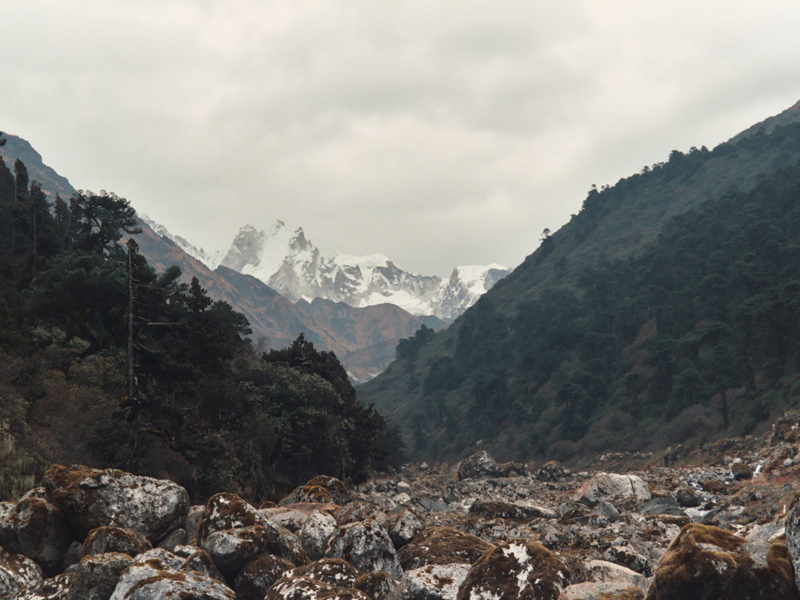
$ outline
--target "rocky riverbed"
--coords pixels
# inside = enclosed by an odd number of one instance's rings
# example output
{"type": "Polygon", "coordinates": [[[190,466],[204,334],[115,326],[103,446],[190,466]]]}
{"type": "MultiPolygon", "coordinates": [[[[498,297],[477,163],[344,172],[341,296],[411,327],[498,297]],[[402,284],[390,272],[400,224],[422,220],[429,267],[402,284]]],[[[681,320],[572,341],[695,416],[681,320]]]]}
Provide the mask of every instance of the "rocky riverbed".
{"type": "Polygon", "coordinates": [[[800,418],[792,413],[779,420],[768,437],[725,440],[699,447],[677,447],[659,455],[608,454],[578,471],[552,462],[531,470],[517,463],[497,464],[486,452],[479,452],[454,467],[415,465],[350,488],[335,478],[320,476],[294,491],[276,505],[253,506],[233,494],[216,494],[204,505],[191,506],[186,491],[174,483],[115,471],[53,465],[42,485],[15,502],[0,502],[0,598],[37,600],[276,599],[432,600],[567,599],[800,599],[794,568],[800,566],[800,506],[794,504],[800,487],[800,418]]]}

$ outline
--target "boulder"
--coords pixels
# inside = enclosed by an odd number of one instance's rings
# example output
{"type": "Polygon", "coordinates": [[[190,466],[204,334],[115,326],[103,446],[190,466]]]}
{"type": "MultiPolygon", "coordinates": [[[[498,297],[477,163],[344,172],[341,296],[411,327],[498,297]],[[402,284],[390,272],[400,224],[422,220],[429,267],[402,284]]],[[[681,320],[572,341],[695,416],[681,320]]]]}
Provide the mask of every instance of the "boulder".
{"type": "Polygon", "coordinates": [[[734,462],[731,466],[731,472],[733,476],[737,481],[752,478],[752,470],[749,464],[742,462],[734,462]]]}
{"type": "Polygon", "coordinates": [[[186,531],[186,535],[187,543],[190,543],[198,538],[199,529],[205,507],[202,505],[192,505],[189,509],[184,528],[186,531]]]}
{"type": "Polygon", "coordinates": [[[569,480],[572,476],[571,472],[556,461],[550,461],[534,472],[534,476],[537,480],[545,482],[557,482],[569,480]]]}
{"type": "Polygon", "coordinates": [[[236,600],[236,594],[223,583],[194,571],[181,569],[184,560],[172,553],[160,548],[156,548],[138,556],[134,561],[122,574],[110,600],[152,600],[158,598],[201,598],[205,600],[236,600]]]}
{"type": "Polygon", "coordinates": [[[234,578],[246,563],[258,555],[266,551],[269,533],[263,525],[254,525],[249,527],[242,527],[215,532],[204,538],[201,544],[202,549],[208,554],[221,573],[227,577],[234,578]]]}
{"type": "Polygon", "coordinates": [[[621,565],[629,569],[638,573],[646,573],[648,566],[648,559],[629,545],[625,544],[617,544],[611,546],[604,552],[603,557],[606,561],[621,565]]]}
{"type": "Polygon", "coordinates": [[[698,506],[701,504],[702,500],[695,490],[689,487],[680,487],[675,492],[675,497],[676,501],[681,507],[688,508],[693,508],[698,506]]]}
{"type": "Polygon", "coordinates": [[[184,545],[188,542],[186,529],[179,528],[172,531],[158,543],[158,547],[171,551],[177,546],[184,545]]]}
{"type": "Polygon", "coordinates": [[[337,530],[338,526],[335,518],[326,512],[316,511],[309,518],[297,534],[301,543],[310,560],[317,560],[323,557],[325,544],[329,536],[337,530]]]}
{"type": "Polygon", "coordinates": [[[342,509],[338,505],[330,503],[326,504],[302,502],[303,503],[289,504],[278,507],[259,509],[260,513],[270,521],[291,531],[296,534],[314,513],[321,511],[327,511],[330,513],[342,509]]]}
{"type": "Polygon", "coordinates": [[[44,580],[35,592],[30,591],[13,596],[13,600],[67,600],[73,577],[73,573],[63,573],[51,578],[44,580]]]}
{"type": "Polygon", "coordinates": [[[285,577],[296,577],[305,576],[330,585],[345,588],[352,588],[356,582],[364,573],[345,560],[332,558],[324,558],[320,560],[294,569],[286,573],[285,577]]]}
{"type": "Polygon", "coordinates": [[[337,518],[339,525],[344,525],[368,519],[374,519],[380,524],[388,529],[389,525],[389,518],[381,507],[375,503],[357,500],[354,500],[337,512],[337,518]]]}
{"type": "Polygon", "coordinates": [[[665,515],[686,516],[686,514],[681,508],[676,500],[670,497],[658,497],[650,500],[638,509],[639,514],[646,515],[665,515]]]}
{"type": "Polygon", "coordinates": [[[636,587],[646,591],[647,585],[647,579],[641,574],[623,566],[610,562],[599,560],[590,560],[583,564],[583,573],[585,578],[588,582],[603,583],[617,583],[622,584],[627,587],[636,587]]]}
{"type": "Polygon", "coordinates": [[[140,533],[131,529],[104,526],[91,530],[83,542],[80,554],[81,558],[104,553],[123,553],[134,557],[153,548],[151,543],[140,533]]]}
{"type": "Polygon", "coordinates": [[[498,476],[501,477],[523,477],[528,473],[525,465],[521,463],[511,462],[506,463],[500,463],[496,465],[498,476]]]}
{"type": "Polygon", "coordinates": [[[0,594],[16,594],[36,590],[42,583],[45,578],[44,572],[38,564],[26,556],[10,553],[0,546],[0,594]]]}
{"type": "Polygon", "coordinates": [[[224,582],[224,577],[220,572],[211,558],[204,550],[197,548],[193,548],[194,551],[188,554],[178,568],[181,571],[192,571],[221,582],[224,582]]]}
{"type": "Polygon", "coordinates": [[[461,461],[458,467],[458,480],[469,479],[477,479],[491,477],[495,477],[499,474],[495,460],[485,451],[480,451],[461,461]]]}
{"type": "Polygon", "coordinates": [[[785,528],[786,541],[790,555],[792,561],[798,588],[800,588],[800,502],[795,502],[786,517],[785,528]]]}
{"type": "Polygon", "coordinates": [[[559,597],[559,600],[644,600],[645,596],[645,592],[640,588],[631,586],[618,582],[585,582],[567,586],[559,597]]]}
{"type": "Polygon", "coordinates": [[[265,600],[371,600],[368,596],[359,590],[342,588],[330,585],[308,577],[301,576],[292,578],[283,578],[277,581],[270,589],[265,600]]]}
{"type": "Polygon", "coordinates": [[[320,475],[310,480],[303,486],[297,488],[278,503],[279,506],[301,502],[310,502],[333,503],[339,505],[345,505],[354,500],[355,496],[350,492],[342,481],[331,476],[320,475]]]}
{"type": "Polygon", "coordinates": [[[469,510],[469,515],[474,517],[479,516],[486,520],[498,518],[519,521],[528,521],[535,518],[556,518],[557,514],[553,510],[527,503],[521,502],[510,503],[506,502],[490,501],[478,500],[472,504],[469,510]]]}
{"type": "Polygon", "coordinates": [[[651,496],[648,486],[640,477],[633,475],[624,475],[602,472],[597,474],[579,489],[572,499],[594,507],[598,502],[626,499],[632,499],[638,502],[645,502],[650,500],[651,496]]]}
{"type": "Polygon", "coordinates": [[[684,600],[696,600],[712,598],[746,598],[754,600],[797,600],[799,596],[795,582],[791,559],[785,542],[752,542],[716,527],[697,524],[691,524],[683,527],[660,560],[647,596],[647,600],[671,600],[677,598],[684,600]]]}
{"type": "Polygon", "coordinates": [[[210,498],[203,510],[197,530],[197,537],[198,543],[214,532],[257,525],[265,525],[267,520],[258,510],[235,494],[225,493],[217,493],[210,498]]]}
{"type": "Polygon", "coordinates": [[[22,554],[36,561],[48,575],[52,576],[62,571],[64,558],[70,545],[74,540],[74,535],[68,522],[59,508],[35,495],[30,495],[20,501],[4,514],[0,520],[0,543],[7,550],[13,553],[22,554]]]}
{"type": "Polygon", "coordinates": [[[172,482],[134,475],[117,470],[98,470],[80,466],[68,467],[55,465],[47,471],[44,482],[49,501],[60,509],[78,533],[83,536],[93,529],[103,526],[112,526],[132,529],[142,534],[152,543],[156,543],[173,530],[182,526],[188,513],[189,499],[185,489],[172,482]]]}
{"type": "Polygon", "coordinates": [[[340,528],[327,540],[324,553],[326,558],[340,558],[349,562],[357,568],[366,573],[378,571],[385,571],[396,579],[400,579],[402,571],[394,546],[386,530],[379,526],[375,520],[368,520],[347,525],[340,528]]]}
{"type": "Polygon", "coordinates": [[[487,553],[495,549],[494,545],[476,536],[448,527],[434,527],[425,529],[416,536],[411,542],[400,549],[399,554],[400,563],[404,570],[410,570],[430,564],[448,564],[457,563],[472,564],[487,553]]]}
{"type": "Polygon", "coordinates": [[[556,600],[570,581],[571,573],[566,564],[554,554],[537,542],[526,539],[513,539],[497,547],[473,564],[458,591],[457,600],[472,600],[478,598],[501,598],[505,600],[556,600]]]}
{"type": "Polygon", "coordinates": [[[386,571],[377,571],[379,572],[365,574],[358,578],[352,587],[363,592],[373,600],[396,600],[397,583],[386,571]]]}
{"type": "Polygon", "coordinates": [[[608,502],[601,502],[592,509],[591,515],[596,515],[605,518],[609,523],[613,523],[619,520],[619,513],[615,506],[608,502]]]}
{"type": "Polygon", "coordinates": [[[284,559],[265,553],[257,556],[244,565],[235,578],[235,589],[238,600],[263,600],[271,586],[287,572],[296,566],[284,559]]]}
{"type": "Polygon", "coordinates": [[[116,552],[88,555],[82,559],[73,575],[68,595],[66,600],[108,600],[114,591],[122,573],[134,561],[130,555],[116,552]]]}
{"type": "Polygon", "coordinates": [[[397,600],[455,600],[460,586],[464,581],[472,565],[461,563],[453,563],[445,565],[428,565],[414,569],[405,572],[398,586],[396,596],[397,600]]]}
{"type": "Polygon", "coordinates": [[[425,522],[412,507],[404,507],[398,514],[393,521],[389,530],[389,533],[395,548],[400,548],[408,543],[421,531],[425,528],[425,522]]]}

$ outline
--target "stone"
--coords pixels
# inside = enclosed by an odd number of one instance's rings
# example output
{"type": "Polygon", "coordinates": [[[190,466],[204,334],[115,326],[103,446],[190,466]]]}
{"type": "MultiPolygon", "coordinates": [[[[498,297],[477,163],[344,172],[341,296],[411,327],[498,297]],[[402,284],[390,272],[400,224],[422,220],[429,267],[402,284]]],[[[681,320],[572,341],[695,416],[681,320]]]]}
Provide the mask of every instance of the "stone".
{"type": "Polygon", "coordinates": [[[647,600],[671,600],[677,598],[684,600],[697,600],[711,598],[746,598],[754,600],[798,600],[798,595],[790,556],[785,542],[750,542],[729,532],[711,526],[693,524],[683,527],[659,561],[653,581],[648,590],[647,600]]]}
{"type": "Polygon", "coordinates": [[[495,545],[485,541],[478,537],[449,527],[434,527],[423,530],[408,544],[401,548],[398,553],[401,565],[404,570],[410,570],[430,564],[448,564],[457,563],[472,564],[487,553],[495,549],[495,545]]]}
{"type": "Polygon", "coordinates": [[[0,594],[15,594],[37,589],[42,583],[45,578],[45,574],[41,567],[31,559],[23,555],[14,554],[0,547],[0,594]]]}
{"type": "Polygon", "coordinates": [[[588,582],[603,583],[616,583],[624,585],[626,587],[636,587],[644,591],[647,589],[647,579],[641,574],[623,566],[611,562],[600,560],[591,560],[584,563],[583,568],[584,577],[588,582]]]}
{"type": "Polygon", "coordinates": [[[339,511],[337,517],[339,525],[344,525],[368,519],[373,519],[388,529],[389,525],[389,518],[380,506],[372,502],[367,502],[358,500],[354,500],[339,511]]]}
{"type": "Polygon", "coordinates": [[[425,528],[425,522],[412,507],[405,507],[398,514],[393,521],[389,530],[390,536],[394,545],[398,549],[407,544],[421,531],[425,528]]]}
{"type": "Polygon", "coordinates": [[[574,501],[579,501],[591,506],[603,501],[611,501],[623,499],[632,499],[638,502],[646,502],[652,498],[647,484],[639,477],[635,475],[624,475],[602,472],[597,474],[579,489],[573,498],[574,501]]]}
{"type": "Polygon", "coordinates": [[[613,523],[619,520],[620,516],[618,511],[614,505],[608,502],[600,502],[594,508],[591,513],[591,514],[603,517],[610,523],[613,523]]]}
{"type": "Polygon", "coordinates": [[[123,572],[134,561],[130,555],[116,552],[91,554],[82,559],[73,575],[68,595],[66,600],[108,600],[114,591],[123,572]]]}
{"type": "Polygon", "coordinates": [[[22,554],[36,561],[50,577],[62,571],[64,558],[70,545],[74,540],[74,534],[65,516],[59,508],[35,495],[29,495],[3,514],[0,526],[0,542],[5,549],[13,553],[22,554]]]}
{"type": "Polygon", "coordinates": [[[325,558],[340,558],[349,562],[354,566],[364,572],[369,573],[382,570],[387,572],[394,578],[399,580],[402,575],[402,570],[394,546],[388,533],[373,520],[369,519],[364,521],[346,525],[338,529],[327,541],[324,552],[325,558]]]}
{"type": "Polygon", "coordinates": [[[568,586],[564,590],[558,600],[644,600],[645,596],[645,592],[640,588],[631,586],[618,582],[585,582],[568,586]]]}
{"type": "Polygon", "coordinates": [[[305,576],[330,585],[345,588],[352,588],[355,583],[364,573],[345,560],[333,558],[323,558],[318,561],[296,568],[286,573],[286,577],[296,577],[305,576]]]}
{"type": "Polygon", "coordinates": [[[158,547],[172,551],[177,546],[187,544],[187,534],[184,528],[180,528],[174,530],[159,542],[158,547]]]}
{"type": "Polygon", "coordinates": [[[278,506],[303,502],[330,503],[341,505],[345,505],[355,500],[355,496],[350,492],[342,481],[331,476],[320,475],[310,480],[303,486],[297,488],[278,503],[278,506]]]}
{"type": "Polygon", "coordinates": [[[445,565],[429,565],[406,571],[398,585],[395,597],[399,600],[455,600],[460,586],[464,581],[472,565],[461,563],[453,563],[445,565]]]}
{"type": "Polygon", "coordinates": [[[735,480],[751,479],[752,475],[752,471],[751,467],[747,463],[739,462],[734,462],[731,466],[731,472],[735,480]]]}
{"type": "Polygon", "coordinates": [[[295,533],[299,531],[313,514],[320,511],[326,511],[332,514],[336,511],[342,509],[338,505],[329,503],[325,504],[301,502],[303,503],[289,504],[278,507],[263,509],[258,511],[270,521],[295,533]]]}
{"type": "Polygon", "coordinates": [[[265,553],[257,556],[244,565],[235,578],[235,589],[238,600],[263,600],[271,586],[277,581],[282,578],[285,573],[293,569],[295,565],[284,559],[265,553]]]}
{"type": "Polygon", "coordinates": [[[498,463],[496,467],[497,471],[499,477],[524,477],[527,473],[527,469],[525,465],[521,463],[511,462],[505,463],[498,463]]]}
{"type": "Polygon", "coordinates": [[[79,466],[69,467],[54,465],[47,472],[44,479],[48,500],[60,509],[79,535],[83,536],[93,529],[103,526],[112,526],[132,529],[142,534],[152,543],[157,543],[171,531],[182,526],[188,513],[189,499],[185,489],[170,481],[138,476],[112,469],[100,470],[79,466]]]}
{"type": "Polygon", "coordinates": [[[217,568],[210,556],[203,549],[195,548],[195,551],[186,556],[181,564],[177,569],[181,571],[192,571],[218,581],[224,582],[224,577],[217,568]]]}
{"type": "Polygon", "coordinates": [[[104,526],[91,530],[82,544],[80,555],[81,559],[88,556],[106,553],[123,553],[133,557],[152,549],[152,544],[140,533],[131,529],[104,526]]]}
{"type": "Polygon", "coordinates": [[[201,544],[202,549],[209,555],[220,572],[227,577],[235,577],[244,565],[249,561],[266,550],[269,533],[262,525],[254,525],[249,527],[242,527],[215,532],[204,538],[201,544]]]}
{"type": "Polygon", "coordinates": [[[367,596],[373,600],[396,600],[397,583],[386,571],[379,571],[374,573],[363,574],[355,581],[353,588],[364,592],[367,596]]]}
{"type": "Polygon", "coordinates": [[[675,499],[668,497],[658,497],[652,499],[639,508],[637,512],[643,515],[665,515],[686,516],[686,514],[681,508],[675,499]]]}
{"type": "Polygon", "coordinates": [[[605,560],[625,567],[638,573],[645,573],[648,566],[648,562],[647,558],[638,552],[632,547],[628,545],[623,545],[613,545],[604,552],[603,557],[605,560]]]}
{"type": "Polygon", "coordinates": [[[494,459],[484,450],[472,455],[460,463],[457,471],[459,480],[470,479],[477,479],[491,477],[496,477],[498,474],[497,465],[494,459]]]}
{"type": "Polygon", "coordinates": [[[501,598],[505,600],[556,600],[570,581],[571,573],[566,564],[553,553],[535,541],[527,539],[513,539],[497,547],[473,564],[457,593],[457,600],[474,600],[480,598],[501,598]]]}
{"type": "Polygon", "coordinates": [[[21,593],[13,597],[13,600],[66,600],[71,586],[73,575],[72,573],[63,573],[51,578],[44,580],[35,592],[31,591],[21,593]]]}
{"type": "Polygon", "coordinates": [[[553,510],[531,504],[519,502],[514,503],[478,500],[471,505],[468,514],[473,517],[478,516],[488,520],[497,518],[514,520],[519,521],[528,521],[535,518],[556,518],[557,514],[553,510]]]}
{"type": "Polygon", "coordinates": [[[323,557],[325,544],[330,535],[336,531],[338,526],[335,518],[326,512],[316,511],[309,518],[297,534],[302,545],[310,560],[314,561],[323,557]]]}
{"type": "Polygon", "coordinates": [[[676,502],[682,507],[691,508],[699,506],[702,501],[700,497],[694,489],[689,487],[681,487],[676,490],[675,495],[676,502]]]}
{"type": "Polygon", "coordinates": [[[265,600],[371,600],[368,596],[359,590],[336,587],[308,577],[301,576],[293,578],[283,578],[277,581],[270,589],[265,600]]]}
{"type": "Polygon", "coordinates": [[[572,476],[569,470],[556,461],[550,461],[534,472],[535,479],[545,482],[557,482],[569,480],[572,476]]]}
{"type": "Polygon", "coordinates": [[[164,549],[156,548],[139,555],[122,574],[110,600],[152,600],[164,598],[201,598],[205,600],[236,600],[235,592],[223,583],[191,570],[181,570],[184,560],[164,549]]]}
{"type": "Polygon", "coordinates": [[[186,535],[187,543],[190,543],[198,538],[199,529],[205,507],[204,505],[192,505],[189,509],[184,528],[186,531],[186,535]]]}
{"type": "Polygon", "coordinates": [[[237,528],[249,527],[255,525],[265,525],[267,520],[258,510],[235,494],[225,493],[219,493],[210,497],[203,510],[197,532],[197,540],[201,543],[206,537],[215,532],[237,528]]]}

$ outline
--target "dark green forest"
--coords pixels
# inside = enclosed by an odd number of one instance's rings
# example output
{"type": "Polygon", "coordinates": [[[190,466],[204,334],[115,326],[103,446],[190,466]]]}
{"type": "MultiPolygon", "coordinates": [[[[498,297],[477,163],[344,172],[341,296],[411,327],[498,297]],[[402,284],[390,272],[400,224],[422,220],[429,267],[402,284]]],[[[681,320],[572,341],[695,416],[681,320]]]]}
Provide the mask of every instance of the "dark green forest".
{"type": "Polygon", "coordinates": [[[249,322],[226,303],[212,301],[196,279],[185,283],[177,266],[158,274],[136,250],[137,216],[127,200],[110,193],[78,192],[73,198],[48,200],[38,183],[29,181],[25,165],[18,160],[12,170],[0,159],[0,457],[4,466],[0,497],[11,498],[37,480],[52,462],[83,464],[99,468],[113,467],[147,475],[171,478],[187,488],[196,502],[220,491],[234,491],[253,501],[279,498],[292,487],[322,473],[358,482],[373,468],[384,468],[397,458],[398,440],[373,407],[360,404],[345,372],[333,353],[317,351],[302,335],[287,349],[264,353],[248,339],[249,322]]]}
{"type": "Polygon", "coordinates": [[[516,271],[478,301],[446,333],[407,339],[389,371],[363,388],[363,393],[396,421],[404,419],[414,458],[460,457],[483,445],[502,459],[554,458],[567,461],[608,451],[660,449],[670,444],[757,433],[775,415],[800,403],[800,162],[800,127],[792,125],[767,136],[762,132],[733,145],[671,153],[670,158],[614,185],[590,190],[579,213],[557,234],[545,234],[540,248],[516,271]],[[646,237],[653,215],[676,210],[675,203],[681,206],[637,252],[623,252],[618,237],[646,237]],[[732,161],[739,161],[744,189],[731,184],[718,195],[698,200],[698,189],[710,190],[709,177],[735,178],[732,161]],[[750,175],[766,156],[774,163],[791,162],[766,174],[750,175]]]}

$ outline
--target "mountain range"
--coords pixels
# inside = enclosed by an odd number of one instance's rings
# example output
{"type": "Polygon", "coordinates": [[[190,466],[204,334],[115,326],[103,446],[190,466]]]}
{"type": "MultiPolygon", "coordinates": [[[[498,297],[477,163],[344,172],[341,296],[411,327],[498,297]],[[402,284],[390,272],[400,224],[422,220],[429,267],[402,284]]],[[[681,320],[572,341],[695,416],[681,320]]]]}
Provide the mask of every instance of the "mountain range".
{"type": "Polygon", "coordinates": [[[332,257],[325,256],[306,236],[302,228],[290,229],[279,219],[269,229],[259,230],[249,225],[242,227],[226,251],[209,253],[179,236],[174,236],[165,228],[143,217],[155,232],[170,239],[188,254],[212,269],[223,266],[245,275],[252,275],[294,302],[301,300],[311,301],[318,298],[345,303],[352,307],[365,307],[388,303],[398,306],[417,316],[434,316],[449,322],[461,314],[498,281],[511,271],[497,263],[486,266],[456,266],[447,280],[434,276],[421,275],[403,270],[383,254],[360,256],[337,253],[332,257]]]}
{"type": "MultiPolygon", "coordinates": [[[[162,271],[173,265],[180,266],[185,282],[195,276],[213,299],[225,301],[249,319],[254,337],[265,350],[285,347],[302,333],[321,350],[334,351],[355,383],[366,381],[380,373],[393,359],[395,347],[400,339],[412,336],[423,325],[438,330],[474,303],[481,294],[509,271],[499,265],[456,267],[447,282],[436,276],[423,276],[404,271],[383,255],[357,257],[340,254],[328,259],[306,239],[302,228],[290,232],[280,220],[267,232],[248,226],[242,228],[227,251],[211,255],[147,217],[141,216],[142,233],[136,237],[142,252],[152,266],[162,271]]],[[[25,163],[31,180],[39,181],[48,198],[68,198],[77,192],[68,180],[43,163],[41,155],[24,139],[5,133],[6,145],[0,148],[0,155],[11,164],[17,157],[25,163]]]]}

